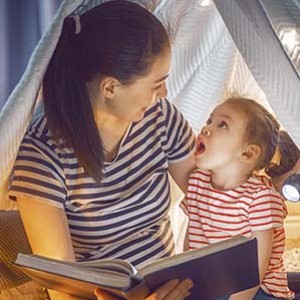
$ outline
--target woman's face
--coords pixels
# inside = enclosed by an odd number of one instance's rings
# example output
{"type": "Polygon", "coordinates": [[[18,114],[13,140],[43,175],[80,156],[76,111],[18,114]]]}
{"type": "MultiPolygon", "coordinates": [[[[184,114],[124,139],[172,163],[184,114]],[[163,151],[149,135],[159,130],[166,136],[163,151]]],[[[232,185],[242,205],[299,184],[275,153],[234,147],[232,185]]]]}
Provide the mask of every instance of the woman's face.
{"type": "Polygon", "coordinates": [[[159,55],[153,62],[149,72],[147,75],[139,78],[131,84],[118,86],[116,94],[113,98],[108,101],[105,108],[107,112],[117,118],[131,122],[137,122],[142,119],[146,110],[159,99],[166,97],[167,91],[165,81],[168,76],[171,62],[171,52],[168,46],[161,55],[159,55]]]}

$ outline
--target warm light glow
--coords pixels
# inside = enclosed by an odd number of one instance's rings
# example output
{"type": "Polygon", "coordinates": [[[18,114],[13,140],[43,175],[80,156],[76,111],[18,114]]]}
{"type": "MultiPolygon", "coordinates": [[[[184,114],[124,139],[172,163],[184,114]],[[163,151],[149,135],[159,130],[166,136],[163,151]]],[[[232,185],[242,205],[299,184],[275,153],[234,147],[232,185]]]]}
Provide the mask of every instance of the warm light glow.
{"type": "Polygon", "coordinates": [[[298,44],[299,44],[299,36],[296,30],[294,29],[290,29],[289,31],[285,31],[281,33],[282,35],[281,40],[283,45],[287,48],[291,50],[298,44]]]}
{"type": "Polygon", "coordinates": [[[287,184],[285,184],[282,188],[282,192],[285,198],[290,201],[292,202],[296,202],[300,200],[300,196],[298,190],[294,186],[287,184]]]}
{"type": "Polygon", "coordinates": [[[208,6],[212,4],[211,0],[203,0],[201,1],[200,2],[200,6],[204,7],[208,6]]]}

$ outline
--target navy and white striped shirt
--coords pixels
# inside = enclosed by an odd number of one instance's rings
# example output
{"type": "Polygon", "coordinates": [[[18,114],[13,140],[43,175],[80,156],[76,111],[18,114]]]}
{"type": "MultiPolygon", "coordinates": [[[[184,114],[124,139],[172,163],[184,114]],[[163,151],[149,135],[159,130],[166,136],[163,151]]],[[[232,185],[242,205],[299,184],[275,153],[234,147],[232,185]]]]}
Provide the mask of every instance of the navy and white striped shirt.
{"type": "Polygon", "coordinates": [[[96,183],[83,169],[78,163],[74,153],[70,148],[58,148],[52,139],[44,116],[35,121],[29,129],[22,142],[14,169],[14,176],[10,191],[11,200],[21,196],[33,197],[64,209],[67,217],[74,249],[77,260],[91,260],[103,258],[119,258],[129,261],[138,267],[152,260],[172,254],[174,249],[173,237],[168,216],[168,212],[170,204],[170,188],[167,171],[169,163],[175,163],[185,159],[191,155],[194,144],[194,135],[191,129],[179,111],[168,100],[160,100],[147,110],[143,119],[139,122],[131,124],[121,142],[116,156],[113,161],[105,163],[104,177],[100,183],[96,183]]]}

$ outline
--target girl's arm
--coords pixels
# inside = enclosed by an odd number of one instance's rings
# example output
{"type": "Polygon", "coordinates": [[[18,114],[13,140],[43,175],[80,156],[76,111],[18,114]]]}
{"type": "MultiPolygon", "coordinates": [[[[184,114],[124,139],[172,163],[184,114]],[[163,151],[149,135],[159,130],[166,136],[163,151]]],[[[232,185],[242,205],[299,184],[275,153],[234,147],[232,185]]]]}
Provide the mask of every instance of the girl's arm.
{"type": "MultiPolygon", "coordinates": [[[[56,206],[45,203],[37,199],[32,198],[18,197],[17,201],[22,221],[31,247],[34,254],[45,256],[52,258],[69,261],[76,261],[66,216],[64,210],[56,206]]],[[[78,300],[82,298],[74,297],[54,291],[49,291],[52,300],[78,300]]]]}
{"type": "MultiPolygon", "coordinates": [[[[272,248],[274,233],[273,229],[269,229],[264,231],[254,232],[253,237],[257,237],[258,247],[258,262],[259,266],[260,284],[261,284],[264,277],[269,264],[272,248]]],[[[257,292],[260,286],[260,285],[256,286],[256,287],[237,293],[230,296],[230,300],[249,300],[253,299],[253,298],[257,292]]],[[[247,270],[244,271],[247,272],[247,270]]]]}

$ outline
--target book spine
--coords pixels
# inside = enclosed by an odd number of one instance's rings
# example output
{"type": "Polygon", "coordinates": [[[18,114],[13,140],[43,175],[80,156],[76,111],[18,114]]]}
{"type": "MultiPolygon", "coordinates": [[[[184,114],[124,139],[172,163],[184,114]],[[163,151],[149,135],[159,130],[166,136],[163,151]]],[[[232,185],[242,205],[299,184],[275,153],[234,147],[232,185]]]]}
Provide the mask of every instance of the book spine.
{"type": "Polygon", "coordinates": [[[126,292],[124,292],[124,296],[129,300],[144,300],[150,293],[150,291],[145,281],[142,281],[137,285],[132,288],[126,292]]]}

